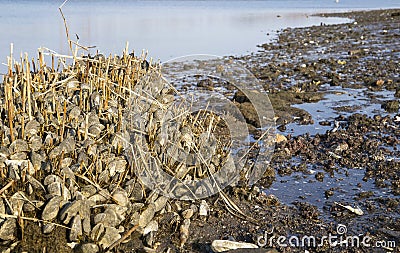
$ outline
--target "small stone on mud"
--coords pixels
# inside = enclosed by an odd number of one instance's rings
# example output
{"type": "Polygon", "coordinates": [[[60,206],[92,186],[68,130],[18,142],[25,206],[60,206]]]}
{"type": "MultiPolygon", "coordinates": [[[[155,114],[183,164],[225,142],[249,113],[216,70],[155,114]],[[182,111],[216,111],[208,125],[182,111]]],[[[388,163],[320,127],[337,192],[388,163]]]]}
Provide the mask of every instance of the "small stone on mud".
{"type": "Polygon", "coordinates": [[[154,220],[152,220],[148,225],[144,228],[143,235],[147,235],[148,233],[158,231],[158,222],[154,220]]]}
{"type": "Polygon", "coordinates": [[[155,205],[154,203],[150,203],[147,208],[141,213],[139,220],[139,227],[140,227],[144,228],[153,218],[155,214],[155,205]]]}
{"type": "Polygon", "coordinates": [[[226,240],[214,240],[211,245],[212,250],[215,252],[225,252],[230,250],[241,249],[256,249],[259,247],[256,245],[251,243],[239,242],[232,241],[226,240]]]}
{"type": "Polygon", "coordinates": [[[47,202],[49,203],[46,204],[42,213],[42,219],[45,220],[50,221],[56,218],[60,209],[60,205],[63,200],[63,197],[59,196],[56,196],[54,197],[47,202]]]}
{"type": "Polygon", "coordinates": [[[14,240],[17,229],[17,224],[16,219],[12,218],[7,218],[0,226],[0,239],[5,241],[14,240]]]}
{"type": "Polygon", "coordinates": [[[206,201],[204,200],[202,200],[199,208],[199,215],[202,216],[207,216],[209,211],[209,207],[206,201]]]}
{"type": "Polygon", "coordinates": [[[49,234],[54,231],[54,230],[56,226],[54,223],[48,223],[44,224],[42,228],[42,232],[45,234],[49,234]]]}
{"type": "Polygon", "coordinates": [[[334,191],[330,189],[328,190],[326,190],[325,193],[325,197],[328,198],[334,195],[334,191]]]}
{"type": "Polygon", "coordinates": [[[72,220],[71,227],[69,233],[69,240],[75,242],[73,241],[78,241],[78,240],[82,235],[82,223],[80,215],[78,213],[72,220]]]}
{"type": "Polygon", "coordinates": [[[155,207],[155,212],[158,212],[162,210],[165,206],[168,200],[168,198],[164,196],[160,196],[160,198],[159,196],[155,202],[154,201],[155,207]]]}
{"type": "Polygon", "coordinates": [[[182,216],[186,219],[190,219],[192,217],[194,213],[193,209],[189,208],[190,209],[187,209],[182,212],[182,216]]]}
{"type": "Polygon", "coordinates": [[[183,246],[186,242],[189,237],[189,231],[190,223],[190,219],[184,219],[180,227],[180,247],[182,248],[183,246]]]}

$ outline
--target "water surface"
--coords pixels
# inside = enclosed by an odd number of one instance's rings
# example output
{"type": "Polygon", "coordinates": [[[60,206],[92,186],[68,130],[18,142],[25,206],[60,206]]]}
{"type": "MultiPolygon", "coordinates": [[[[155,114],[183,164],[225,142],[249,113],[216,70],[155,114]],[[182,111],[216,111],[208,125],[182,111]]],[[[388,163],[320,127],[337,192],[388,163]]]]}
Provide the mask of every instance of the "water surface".
{"type": "MultiPolygon", "coordinates": [[[[256,45],[263,43],[274,38],[277,30],[287,27],[318,25],[322,22],[329,24],[349,21],[347,19],[314,17],[309,15],[313,13],[322,12],[343,11],[351,9],[386,8],[400,6],[399,1],[393,0],[374,1],[342,0],[339,4],[332,0],[264,1],[128,1],[117,0],[109,1],[69,0],[63,8],[69,27],[71,37],[75,39],[75,34],[79,35],[81,45],[96,46],[91,52],[99,51],[106,54],[120,54],[125,46],[126,41],[130,41],[130,47],[139,55],[143,49],[149,49],[149,56],[164,61],[174,57],[190,54],[236,55],[249,53],[257,50],[256,45]]],[[[24,0],[0,0],[0,30],[1,34],[0,43],[0,62],[4,63],[10,52],[10,43],[14,43],[14,55],[18,56],[22,52],[27,52],[33,57],[36,53],[37,48],[44,46],[62,54],[69,53],[63,21],[58,10],[63,1],[24,0]]],[[[1,72],[5,71],[3,65],[1,72]]]]}

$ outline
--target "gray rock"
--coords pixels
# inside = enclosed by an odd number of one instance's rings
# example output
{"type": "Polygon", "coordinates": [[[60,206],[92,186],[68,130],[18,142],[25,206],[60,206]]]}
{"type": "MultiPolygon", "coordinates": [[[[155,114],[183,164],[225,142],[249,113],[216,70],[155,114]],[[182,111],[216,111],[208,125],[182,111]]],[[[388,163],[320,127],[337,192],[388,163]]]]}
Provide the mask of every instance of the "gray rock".
{"type": "Polygon", "coordinates": [[[112,244],[121,238],[121,236],[116,228],[112,227],[107,227],[106,226],[104,235],[99,242],[99,246],[100,244],[104,249],[108,248],[112,244]]]}
{"type": "Polygon", "coordinates": [[[120,209],[118,212],[115,207],[116,206],[108,206],[103,213],[101,213],[97,214],[94,218],[94,223],[97,224],[101,223],[105,226],[115,227],[121,223],[126,218],[120,213],[120,209]]]}
{"type": "Polygon", "coordinates": [[[116,201],[116,202],[118,205],[126,207],[129,203],[128,195],[125,191],[121,189],[117,189],[112,196],[114,201],[116,201]]]}
{"type": "Polygon", "coordinates": [[[0,239],[5,241],[14,240],[16,237],[17,226],[17,222],[16,219],[12,218],[7,218],[0,226],[0,239]]]}
{"type": "MultiPolygon", "coordinates": [[[[3,199],[0,199],[0,214],[4,214],[6,213],[6,209],[3,199]]],[[[4,221],[5,219],[0,216],[0,223],[4,221]]]]}
{"type": "Polygon", "coordinates": [[[90,237],[93,241],[98,242],[103,235],[104,235],[105,229],[104,225],[102,223],[98,223],[100,224],[95,225],[92,230],[90,234],[90,237]]]}
{"type": "Polygon", "coordinates": [[[40,126],[39,122],[38,122],[35,120],[30,120],[25,126],[25,134],[27,134],[29,136],[37,134],[39,130],[40,126]]]}
{"type": "Polygon", "coordinates": [[[60,166],[62,169],[66,168],[70,166],[73,160],[72,158],[68,157],[66,158],[65,158],[60,162],[60,166]]]}
{"type": "Polygon", "coordinates": [[[46,186],[54,182],[57,182],[62,183],[63,181],[60,177],[52,174],[51,174],[47,176],[46,176],[44,180],[43,184],[46,186]]]}
{"type": "Polygon", "coordinates": [[[97,138],[99,137],[102,131],[105,127],[105,126],[99,123],[97,124],[95,124],[89,127],[88,132],[93,135],[97,138]]]}
{"type": "Polygon", "coordinates": [[[69,168],[71,167],[64,167],[66,168],[62,168],[61,173],[62,171],[62,175],[65,179],[69,179],[73,181],[76,181],[76,178],[74,172],[69,168]]]}
{"type": "Polygon", "coordinates": [[[32,152],[30,158],[31,161],[33,165],[35,170],[37,171],[41,168],[42,162],[46,159],[43,156],[35,152],[32,152]]]}
{"type": "Polygon", "coordinates": [[[143,208],[144,206],[144,204],[142,203],[133,203],[131,206],[131,212],[137,212],[143,208]]]}
{"type": "Polygon", "coordinates": [[[77,215],[77,213],[81,210],[82,204],[82,200],[75,200],[75,201],[71,203],[64,206],[60,212],[60,218],[63,222],[64,224],[68,224],[73,217],[77,215]]]}
{"type": "Polygon", "coordinates": [[[63,188],[61,183],[59,182],[54,182],[47,185],[47,191],[50,196],[62,196],[62,188],[63,188]]]}
{"type": "Polygon", "coordinates": [[[155,236],[153,231],[150,232],[144,236],[144,241],[147,246],[152,247],[153,247],[155,239],[155,236]]]}
{"type": "Polygon", "coordinates": [[[135,201],[138,201],[143,199],[144,195],[144,193],[142,185],[138,182],[125,186],[126,191],[129,193],[131,199],[135,201]]]}
{"type": "Polygon", "coordinates": [[[96,195],[97,189],[92,185],[87,185],[83,187],[82,187],[81,191],[82,195],[86,197],[87,198],[88,198],[94,195],[95,193],[96,195]]]}
{"type": "Polygon", "coordinates": [[[63,200],[63,197],[59,196],[56,196],[54,197],[47,202],[49,203],[46,204],[42,213],[42,219],[45,220],[50,221],[56,218],[60,209],[60,205],[63,200]]]}
{"type": "Polygon", "coordinates": [[[26,160],[27,158],[27,153],[25,152],[20,152],[10,155],[10,159],[13,160],[26,160]]]}
{"type": "Polygon", "coordinates": [[[138,224],[140,217],[140,216],[139,212],[135,212],[131,215],[130,216],[130,224],[136,225],[137,224],[138,224]]]}
{"type": "Polygon", "coordinates": [[[81,111],[79,107],[78,106],[74,106],[70,111],[68,115],[70,120],[77,120],[79,117],[81,113],[81,111]]]}
{"type": "Polygon", "coordinates": [[[13,213],[13,215],[17,215],[21,214],[21,211],[25,202],[25,201],[27,198],[24,194],[23,192],[17,192],[13,194],[9,200],[13,213]]]}
{"type": "Polygon", "coordinates": [[[155,206],[155,211],[158,212],[162,210],[165,206],[168,200],[168,198],[164,196],[161,196],[154,202],[155,206]]]}
{"type": "Polygon", "coordinates": [[[111,183],[110,182],[110,174],[108,170],[103,170],[100,174],[98,178],[98,183],[107,184],[111,183]]]}
{"type": "Polygon", "coordinates": [[[83,219],[82,223],[82,227],[84,234],[89,235],[90,235],[91,231],[91,229],[90,218],[87,218],[83,219]]]}
{"type": "Polygon", "coordinates": [[[26,176],[28,181],[32,186],[35,190],[43,190],[41,191],[45,192],[45,188],[44,187],[37,179],[32,176],[28,174],[26,176]]]}
{"type": "Polygon", "coordinates": [[[119,157],[109,162],[106,168],[109,172],[111,177],[112,177],[117,173],[122,173],[125,171],[127,164],[126,160],[124,158],[120,157],[119,157]]]}
{"type": "Polygon", "coordinates": [[[0,147],[0,161],[4,162],[9,157],[10,153],[8,148],[4,147],[0,147]]]}
{"type": "Polygon", "coordinates": [[[54,230],[56,226],[54,223],[45,223],[42,227],[42,232],[45,234],[49,234],[54,231],[54,230]]]}
{"type": "Polygon", "coordinates": [[[49,184],[47,187],[48,194],[52,197],[55,196],[62,196],[64,200],[68,200],[67,201],[71,199],[71,194],[67,187],[62,183],[58,182],[56,182],[49,184]]]}
{"type": "Polygon", "coordinates": [[[30,151],[28,144],[25,140],[19,139],[18,139],[11,143],[9,149],[11,154],[13,154],[21,152],[26,152],[30,151]]]}
{"type": "Polygon", "coordinates": [[[80,215],[78,213],[72,220],[71,224],[71,228],[69,232],[69,240],[73,242],[78,240],[82,235],[82,223],[80,215]]]}
{"type": "Polygon", "coordinates": [[[34,204],[27,202],[28,203],[24,203],[23,207],[23,211],[26,212],[32,212],[36,210],[36,206],[34,204]]]}
{"type": "Polygon", "coordinates": [[[141,214],[139,220],[139,227],[144,228],[146,227],[148,223],[152,220],[155,214],[155,205],[154,203],[150,203],[147,207],[141,214]]]}
{"type": "Polygon", "coordinates": [[[93,202],[97,204],[102,203],[108,200],[109,199],[109,195],[101,194],[103,193],[97,193],[99,194],[95,194],[89,197],[88,199],[93,202]]]}
{"type": "Polygon", "coordinates": [[[8,167],[8,177],[14,180],[19,181],[20,179],[20,174],[19,176],[20,171],[17,165],[11,164],[8,167]]]}
{"type": "Polygon", "coordinates": [[[143,235],[147,235],[148,233],[158,231],[158,222],[154,220],[150,221],[144,229],[143,231],[143,235]]]}

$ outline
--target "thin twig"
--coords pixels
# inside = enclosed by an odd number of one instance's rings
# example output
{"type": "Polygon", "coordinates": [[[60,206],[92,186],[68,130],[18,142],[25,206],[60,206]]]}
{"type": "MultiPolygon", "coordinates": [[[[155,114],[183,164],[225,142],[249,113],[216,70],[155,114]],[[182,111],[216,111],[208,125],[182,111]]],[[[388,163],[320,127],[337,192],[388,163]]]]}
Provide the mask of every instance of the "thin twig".
{"type": "Polygon", "coordinates": [[[36,222],[42,222],[55,225],[56,226],[61,227],[67,229],[72,229],[68,227],[60,224],[55,223],[48,221],[35,218],[25,217],[21,216],[13,215],[4,214],[0,213],[0,217],[5,218],[13,218],[17,219],[19,218],[25,220],[36,222]]]}
{"type": "Polygon", "coordinates": [[[73,53],[74,62],[76,62],[76,55],[74,53],[72,46],[72,42],[69,35],[69,30],[67,24],[66,19],[62,11],[62,9],[63,5],[69,0],[66,0],[59,8],[59,10],[61,14],[62,18],[64,22],[65,29],[68,42],[72,55],[73,53]]]}
{"type": "Polygon", "coordinates": [[[137,224],[128,231],[119,239],[117,241],[110,245],[106,251],[106,252],[110,251],[115,247],[128,238],[139,226],[139,224],[137,224]]]}
{"type": "Polygon", "coordinates": [[[6,184],[0,191],[0,195],[6,190],[10,187],[12,186],[15,181],[16,180],[12,180],[6,184]]]}

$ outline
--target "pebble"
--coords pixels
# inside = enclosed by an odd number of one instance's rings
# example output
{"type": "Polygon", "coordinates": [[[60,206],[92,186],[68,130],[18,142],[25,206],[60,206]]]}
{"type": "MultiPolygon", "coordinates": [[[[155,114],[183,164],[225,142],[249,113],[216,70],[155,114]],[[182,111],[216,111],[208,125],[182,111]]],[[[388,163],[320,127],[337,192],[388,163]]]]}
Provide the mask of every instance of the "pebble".
{"type": "Polygon", "coordinates": [[[160,198],[159,196],[155,202],[154,201],[155,207],[155,212],[158,212],[162,210],[165,206],[168,200],[168,198],[164,196],[160,196],[160,198]]]}
{"type": "Polygon", "coordinates": [[[215,252],[225,252],[230,250],[243,249],[256,249],[259,247],[256,245],[251,243],[239,242],[232,241],[228,240],[214,240],[211,245],[211,249],[215,252]]]}
{"type": "Polygon", "coordinates": [[[209,207],[206,201],[204,200],[202,200],[199,208],[199,215],[202,216],[207,216],[209,211],[209,207]]]}
{"type": "Polygon", "coordinates": [[[144,196],[143,193],[143,189],[140,183],[133,180],[131,180],[127,182],[124,188],[126,192],[127,192],[129,196],[133,201],[137,201],[142,200],[144,196]]]}
{"type": "Polygon", "coordinates": [[[14,240],[16,237],[17,227],[17,223],[16,219],[12,218],[7,218],[0,226],[0,239],[6,241],[14,240]]]}
{"type": "Polygon", "coordinates": [[[83,206],[82,200],[76,200],[71,203],[65,205],[60,212],[60,218],[63,222],[64,224],[68,224],[73,217],[76,216],[83,206]]]}
{"type": "Polygon", "coordinates": [[[20,139],[18,139],[16,140],[10,144],[9,151],[10,149],[10,154],[15,154],[21,152],[26,152],[30,151],[29,148],[28,143],[24,140],[20,139]]]}
{"type": "Polygon", "coordinates": [[[144,229],[143,231],[143,235],[147,235],[148,233],[158,231],[158,222],[154,220],[152,220],[152,222],[151,220],[144,229]]]}
{"type": "Polygon", "coordinates": [[[186,219],[190,219],[192,217],[194,213],[193,209],[189,208],[190,209],[187,209],[182,212],[182,216],[186,219]]]}
{"type": "Polygon", "coordinates": [[[105,230],[105,226],[101,223],[98,223],[98,224],[94,226],[90,234],[90,237],[93,241],[98,242],[103,234],[105,230]]]}
{"type": "Polygon", "coordinates": [[[106,227],[105,230],[104,236],[100,239],[99,244],[104,249],[108,248],[112,244],[121,238],[121,235],[120,235],[118,230],[114,227],[106,227]]]}
{"type": "Polygon", "coordinates": [[[83,235],[82,228],[82,223],[80,215],[78,213],[72,220],[71,226],[69,232],[69,240],[73,242],[78,241],[79,238],[83,235]]]}
{"type": "Polygon", "coordinates": [[[139,227],[144,228],[148,225],[153,218],[155,214],[156,210],[155,204],[153,203],[152,203],[147,206],[147,208],[140,214],[139,223],[139,227]]]}
{"type": "Polygon", "coordinates": [[[182,248],[186,242],[189,237],[189,231],[190,223],[190,219],[184,219],[181,225],[180,226],[180,247],[182,248]]]}
{"type": "Polygon", "coordinates": [[[42,232],[45,234],[49,234],[54,231],[54,230],[56,226],[54,223],[45,223],[42,227],[42,232]]]}
{"type": "Polygon", "coordinates": [[[117,189],[112,196],[113,200],[115,200],[118,205],[123,206],[127,206],[129,203],[128,195],[125,191],[121,189],[117,189]]]}
{"type": "Polygon", "coordinates": [[[41,216],[43,220],[50,221],[56,218],[60,209],[60,205],[63,200],[63,197],[59,196],[54,196],[56,197],[51,198],[45,206],[41,216]]]}
{"type": "Polygon", "coordinates": [[[25,135],[26,133],[28,137],[34,135],[36,135],[38,133],[40,125],[36,120],[30,120],[25,126],[25,135]]]}

